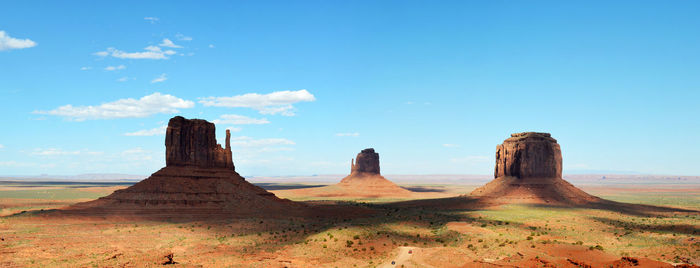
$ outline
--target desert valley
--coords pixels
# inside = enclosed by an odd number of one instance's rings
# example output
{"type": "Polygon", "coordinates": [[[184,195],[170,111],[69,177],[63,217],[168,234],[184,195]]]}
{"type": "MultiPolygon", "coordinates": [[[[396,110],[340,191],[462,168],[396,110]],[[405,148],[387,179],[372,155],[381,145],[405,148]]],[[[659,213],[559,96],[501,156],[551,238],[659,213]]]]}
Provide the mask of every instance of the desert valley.
{"type": "Polygon", "coordinates": [[[555,267],[570,268],[700,267],[700,34],[700,1],[647,1],[351,0],[74,1],[1,1],[0,15],[0,268],[47,267],[426,268],[555,267]]]}
{"type": "Polygon", "coordinates": [[[297,184],[268,191],[249,182],[235,172],[228,131],[224,148],[216,142],[214,123],[174,117],[169,122],[166,134],[166,167],[134,185],[94,184],[4,181],[0,195],[2,210],[0,227],[2,266],[134,267],[169,265],[188,267],[307,267],[311,266],[332,267],[692,267],[700,261],[700,225],[700,190],[695,177],[689,183],[673,183],[646,185],[620,184],[614,187],[589,184],[581,189],[562,179],[560,145],[548,133],[516,133],[497,147],[494,179],[483,186],[463,184],[397,185],[380,175],[379,154],[373,149],[363,149],[351,163],[351,173],[337,183],[325,186],[297,184]]]}

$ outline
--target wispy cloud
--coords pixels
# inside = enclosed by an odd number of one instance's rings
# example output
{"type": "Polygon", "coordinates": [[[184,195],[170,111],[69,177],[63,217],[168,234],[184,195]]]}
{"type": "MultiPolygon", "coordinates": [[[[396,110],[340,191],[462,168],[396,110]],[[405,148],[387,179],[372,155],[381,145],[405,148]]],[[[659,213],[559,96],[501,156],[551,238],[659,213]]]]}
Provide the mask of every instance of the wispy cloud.
{"type": "Polygon", "coordinates": [[[49,111],[34,111],[35,114],[45,114],[65,117],[71,120],[82,121],[92,119],[136,118],[140,117],[144,117],[159,113],[166,114],[178,113],[180,109],[194,107],[194,102],[178,98],[168,94],[162,94],[157,92],[138,99],[129,98],[101,104],[96,106],[81,106],[65,105],[49,111]]]}
{"type": "Polygon", "coordinates": [[[144,17],[144,21],[145,20],[151,23],[152,24],[154,24],[158,22],[159,20],[159,18],[155,17],[144,17]]]}
{"type": "Polygon", "coordinates": [[[213,48],[216,47],[212,44],[209,44],[208,46],[209,48],[213,48]]]}
{"type": "Polygon", "coordinates": [[[243,147],[263,147],[279,145],[295,145],[295,142],[287,139],[281,138],[269,138],[257,139],[245,136],[235,137],[231,138],[231,142],[232,146],[243,147]]]}
{"type": "Polygon", "coordinates": [[[86,66],[85,67],[81,67],[80,70],[85,71],[87,70],[91,70],[92,68],[93,67],[86,66]]]}
{"type": "Polygon", "coordinates": [[[157,77],[152,80],[151,79],[151,83],[157,83],[166,81],[168,79],[166,74],[165,73],[161,74],[161,75],[157,77]]]}
{"type": "Polygon", "coordinates": [[[0,51],[29,48],[33,47],[37,45],[37,43],[29,39],[22,39],[14,38],[10,36],[4,31],[0,31],[0,51]]]}
{"type": "Polygon", "coordinates": [[[4,147],[4,145],[2,144],[0,144],[0,149],[3,149],[4,147]]]}
{"type": "Polygon", "coordinates": [[[461,146],[457,144],[453,144],[445,143],[447,144],[442,144],[443,147],[452,148],[456,148],[461,146]]]}
{"type": "Polygon", "coordinates": [[[109,71],[113,71],[126,69],[126,66],[124,65],[119,65],[117,66],[108,66],[104,68],[104,70],[109,71]]]}
{"type": "Polygon", "coordinates": [[[149,46],[143,49],[146,51],[136,52],[128,52],[122,51],[112,47],[107,48],[105,51],[100,51],[92,54],[102,57],[111,56],[115,58],[126,59],[158,59],[156,60],[165,59],[169,59],[169,56],[176,54],[176,52],[172,50],[163,50],[157,46],[149,46]]]}
{"type": "Polygon", "coordinates": [[[35,149],[33,152],[29,153],[33,155],[44,156],[54,156],[75,155],[100,155],[104,153],[102,152],[97,152],[85,150],[69,151],[54,148],[50,148],[48,149],[35,149]]]}
{"type": "Polygon", "coordinates": [[[262,119],[247,117],[247,116],[232,114],[224,114],[218,119],[211,121],[216,124],[230,124],[235,125],[258,124],[266,124],[271,123],[265,118],[260,118],[262,119]]]}
{"type": "Polygon", "coordinates": [[[212,97],[200,98],[200,102],[206,106],[225,107],[242,107],[255,109],[262,114],[280,114],[286,116],[295,116],[293,104],[300,102],[308,102],[315,101],[315,97],[305,89],[296,91],[279,91],[266,94],[251,93],[229,97],[212,97]]]}
{"type": "Polygon", "coordinates": [[[167,125],[163,125],[163,126],[151,129],[139,130],[139,131],[124,133],[125,136],[150,136],[163,135],[165,134],[167,129],[167,125]]]}
{"type": "Polygon", "coordinates": [[[177,48],[182,48],[182,46],[177,45],[173,43],[170,39],[165,38],[165,39],[161,40],[163,41],[158,45],[162,47],[177,48]]]}
{"type": "Polygon", "coordinates": [[[353,132],[355,133],[336,133],[335,136],[344,137],[357,137],[361,134],[357,132],[353,132]]]}
{"type": "Polygon", "coordinates": [[[131,78],[127,77],[122,77],[118,79],[115,81],[121,82],[125,82],[129,80],[131,78]]]}
{"type": "Polygon", "coordinates": [[[178,40],[185,41],[189,41],[193,40],[193,38],[188,36],[186,36],[180,33],[178,33],[175,35],[178,40]]]}
{"type": "Polygon", "coordinates": [[[450,159],[450,162],[457,163],[472,163],[483,162],[487,162],[491,160],[492,159],[486,156],[465,156],[467,157],[455,158],[450,159]]]}

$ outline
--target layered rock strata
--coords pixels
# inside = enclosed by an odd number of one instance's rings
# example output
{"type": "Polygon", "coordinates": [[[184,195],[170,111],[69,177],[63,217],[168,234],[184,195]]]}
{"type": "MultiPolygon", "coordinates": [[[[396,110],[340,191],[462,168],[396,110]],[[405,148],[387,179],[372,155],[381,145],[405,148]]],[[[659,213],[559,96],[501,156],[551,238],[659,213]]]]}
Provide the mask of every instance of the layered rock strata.
{"type": "Polygon", "coordinates": [[[544,203],[567,204],[584,204],[601,200],[590,195],[577,188],[568,182],[562,179],[562,159],[560,147],[556,140],[548,133],[525,132],[512,134],[510,138],[506,139],[503,144],[497,146],[496,153],[496,162],[494,174],[495,179],[483,186],[473,191],[470,195],[485,201],[500,203],[544,203]]]}
{"type": "Polygon", "coordinates": [[[189,120],[178,116],[170,119],[166,134],[166,167],[154,173],[148,178],[128,188],[116,191],[110,195],[93,201],[76,204],[68,209],[76,211],[87,211],[92,214],[130,214],[142,216],[221,216],[256,215],[263,216],[267,214],[286,215],[295,214],[302,205],[286,200],[279,199],[273,194],[248,182],[235,171],[230,144],[230,133],[226,131],[226,144],[224,148],[216,143],[214,124],[203,120],[195,119],[189,120]]]}

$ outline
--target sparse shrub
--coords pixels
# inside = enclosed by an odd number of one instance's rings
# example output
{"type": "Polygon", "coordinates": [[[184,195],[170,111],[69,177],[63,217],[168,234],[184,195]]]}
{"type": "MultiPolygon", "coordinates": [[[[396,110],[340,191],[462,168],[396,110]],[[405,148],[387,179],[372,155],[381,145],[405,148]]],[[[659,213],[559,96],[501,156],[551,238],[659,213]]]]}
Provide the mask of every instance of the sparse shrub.
{"type": "Polygon", "coordinates": [[[347,240],[346,243],[346,247],[351,247],[354,243],[353,241],[349,240],[347,240]]]}
{"type": "Polygon", "coordinates": [[[355,235],[354,234],[353,239],[358,240],[360,239],[360,236],[359,235],[355,235]]]}
{"type": "Polygon", "coordinates": [[[531,236],[529,236],[525,239],[529,240],[533,240],[533,237],[531,236]]]}

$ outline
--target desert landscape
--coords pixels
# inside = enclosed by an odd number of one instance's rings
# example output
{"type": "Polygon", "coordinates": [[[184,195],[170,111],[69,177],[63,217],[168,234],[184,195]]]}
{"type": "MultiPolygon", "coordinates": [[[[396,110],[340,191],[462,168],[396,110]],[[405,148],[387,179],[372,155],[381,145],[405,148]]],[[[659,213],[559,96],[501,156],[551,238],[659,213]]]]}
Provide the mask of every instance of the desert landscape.
{"type": "Polygon", "coordinates": [[[2,1],[0,17],[0,268],[41,267],[162,267],[363,268],[557,267],[586,268],[660,267],[700,267],[700,34],[700,1],[648,1],[350,0],[74,1],[2,1]]]}
{"type": "Polygon", "coordinates": [[[228,131],[224,148],[216,143],[214,123],[174,117],[169,122],[166,134],[166,167],[139,183],[65,183],[4,181],[0,195],[2,214],[0,224],[3,267],[43,266],[96,267],[135,267],[173,264],[179,266],[342,267],[694,267],[700,260],[700,189],[695,178],[679,184],[597,186],[592,184],[580,189],[561,178],[561,148],[549,133],[515,133],[497,148],[494,180],[480,187],[473,185],[397,185],[380,175],[379,154],[372,149],[363,149],[351,163],[351,174],[334,184],[323,186],[290,185],[292,189],[268,191],[250,183],[235,172],[228,131]]]}

